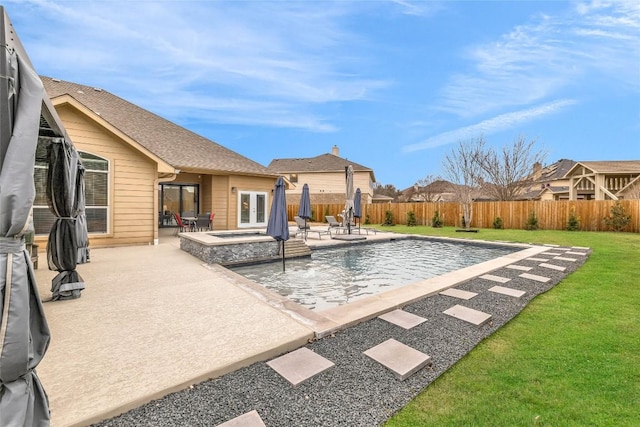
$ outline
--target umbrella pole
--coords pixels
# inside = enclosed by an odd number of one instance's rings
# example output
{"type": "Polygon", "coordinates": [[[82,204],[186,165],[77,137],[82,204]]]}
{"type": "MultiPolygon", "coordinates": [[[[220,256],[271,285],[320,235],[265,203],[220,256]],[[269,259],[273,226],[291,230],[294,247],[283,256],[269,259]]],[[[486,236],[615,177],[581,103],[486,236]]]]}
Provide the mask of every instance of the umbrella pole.
{"type": "Polygon", "coordinates": [[[283,239],[282,244],[282,255],[283,269],[283,273],[285,270],[285,242],[283,239]]]}

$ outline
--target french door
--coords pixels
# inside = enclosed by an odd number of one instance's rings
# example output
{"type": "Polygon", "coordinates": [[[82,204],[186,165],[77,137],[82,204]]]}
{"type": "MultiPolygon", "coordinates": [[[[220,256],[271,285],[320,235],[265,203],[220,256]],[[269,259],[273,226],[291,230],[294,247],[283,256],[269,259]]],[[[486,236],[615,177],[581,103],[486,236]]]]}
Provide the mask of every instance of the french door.
{"type": "Polygon", "coordinates": [[[238,199],[238,228],[249,227],[267,227],[267,192],[258,192],[240,191],[238,199]]]}

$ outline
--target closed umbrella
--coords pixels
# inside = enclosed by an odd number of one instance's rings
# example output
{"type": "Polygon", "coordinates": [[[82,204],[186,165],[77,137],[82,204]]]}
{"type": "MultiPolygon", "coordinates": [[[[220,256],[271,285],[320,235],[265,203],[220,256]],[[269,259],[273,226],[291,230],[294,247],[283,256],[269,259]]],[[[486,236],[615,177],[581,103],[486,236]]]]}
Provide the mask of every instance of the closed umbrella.
{"type": "Polygon", "coordinates": [[[283,271],[285,271],[285,241],[289,239],[289,231],[285,189],[285,184],[283,178],[279,177],[276,182],[274,192],[273,200],[267,227],[267,234],[278,241],[282,242],[282,253],[283,271]]]}
{"type": "Polygon", "coordinates": [[[361,192],[360,188],[357,188],[355,193],[354,202],[354,207],[353,214],[354,218],[356,218],[360,219],[358,222],[358,228],[360,229],[361,219],[362,214],[361,209],[361,192]]]}
{"type": "Polygon", "coordinates": [[[311,218],[311,210],[309,190],[308,184],[305,183],[302,190],[300,202],[299,204],[298,215],[300,218],[304,219],[304,223],[305,227],[304,231],[305,241],[306,239],[306,234],[307,220],[311,218]]]}
{"type": "Polygon", "coordinates": [[[53,300],[59,300],[79,298],[81,291],[85,286],[84,281],[76,270],[78,255],[78,244],[76,224],[76,219],[78,215],[78,207],[77,188],[79,155],[70,142],[64,138],[54,138],[49,146],[48,160],[47,197],[50,210],[56,217],[49,235],[47,250],[47,257],[49,269],[58,271],[58,275],[53,278],[51,290],[53,300]]]}
{"type": "Polygon", "coordinates": [[[348,233],[351,234],[351,224],[353,220],[354,196],[353,171],[352,165],[345,168],[346,182],[346,200],[343,219],[346,221],[346,225],[348,230],[348,233]]]}
{"type": "Polygon", "coordinates": [[[50,334],[37,288],[32,264],[25,246],[24,236],[35,196],[34,177],[35,152],[37,145],[42,104],[45,93],[41,82],[20,44],[4,9],[0,6],[0,130],[0,368],[0,426],[30,426],[47,427],[50,423],[48,399],[35,370],[46,352],[50,339],[50,334]]]}

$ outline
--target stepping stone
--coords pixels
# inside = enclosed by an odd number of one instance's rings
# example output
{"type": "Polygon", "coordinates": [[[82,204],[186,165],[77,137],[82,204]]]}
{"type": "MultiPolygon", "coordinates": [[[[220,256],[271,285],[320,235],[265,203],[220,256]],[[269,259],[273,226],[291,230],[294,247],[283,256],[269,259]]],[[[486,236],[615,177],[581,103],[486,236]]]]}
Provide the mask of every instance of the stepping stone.
{"type": "Polygon", "coordinates": [[[327,359],[304,347],[267,362],[268,365],[295,387],[310,378],[334,366],[334,363],[327,359]]]}
{"type": "Polygon", "coordinates": [[[534,261],[539,262],[546,262],[550,260],[546,258],[528,257],[530,258],[526,258],[526,260],[534,261]]]}
{"type": "Polygon", "coordinates": [[[511,280],[510,278],[506,278],[504,277],[487,274],[480,276],[481,279],[483,279],[501,283],[505,283],[511,280]]]}
{"type": "Polygon", "coordinates": [[[364,352],[364,354],[392,371],[398,379],[403,380],[407,378],[425,366],[431,363],[431,357],[428,355],[412,348],[393,339],[390,339],[364,352]]]}
{"type": "Polygon", "coordinates": [[[520,277],[544,283],[548,282],[551,279],[546,277],[545,277],[527,273],[524,273],[520,275],[520,277]]]}
{"type": "Polygon", "coordinates": [[[574,255],[585,256],[588,254],[585,252],[568,251],[564,253],[567,255],[574,255]]]}
{"type": "Polygon", "coordinates": [[[572,246],[571,249],[586,250],[587,250],[590,248],[588,247],[572,246]]]}
{"type": "Polygon", "coordinates": [[[527,292],[523,291],[505,287],[497,286],[495,286],[487,290],[489,291],[505,295],[514,297],[519,298],[525,294],[527,292]]]}
{"type": "Polygon", "coordinates": [[[480,326],[487,322],[491,319],[491,315],[483,312],[459,305],[456,305],[444,311],[443,313],[462,320],[475,325],[480,326]]]}
{"type": "Polygon", "coordinates": [[[396,325],[408,330],[426,321],[427,319],[405,311],[400,309],[398,309],[379,316],[379,318],[388,322],[396,325]]]}
{"type": "Polygon", "coordinates": [[[559,256],[563,255],[563,253],[549,252],[545,252],[541,255],[550,256],[559,256]]]}
{"type": "Polygon", "coordinates": [[[506,268],[523,271],[529,271],[533,268],[531,267],[516,265],[507,265],[506,268]]]}
{"type": "Polygon", "coordinates": [[[221,424],[217,427],[266,427],[266,426],[256,410],[251,411],[221,424]]]}
{"type": "Polygon", "coordinates": [[[543,244],[543,246],[550,247],[559,247],[559,245],[555,244],[543,244]]]}
{"type": "Polygon", "coordinates": [[[542,263],[538,266],[551,269],[559,271],[565,271],[566,269],[566,267],[559,266],[551,264],[546,263],[542,263]]]}
{"type": "Polygon", "coordinates": [[[461,290],[453,288],[449,288],[439,293],[442,295],[453,297],[461,299],[468,300],[478,295],[478,294],[473,292],[461,290]]]}
{"type": "Polygon", "coordinates": [[[578,260],[574,258],[560,257],[562,256],[557,256],[553,258],[555,259],[565,261],[570,261],[574,262],[578,260]]]}

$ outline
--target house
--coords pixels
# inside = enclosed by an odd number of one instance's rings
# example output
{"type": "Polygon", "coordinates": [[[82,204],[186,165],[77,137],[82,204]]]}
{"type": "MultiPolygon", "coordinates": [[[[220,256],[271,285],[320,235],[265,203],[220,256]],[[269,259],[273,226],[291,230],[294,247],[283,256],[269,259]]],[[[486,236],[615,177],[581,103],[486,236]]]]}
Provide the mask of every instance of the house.
{"type": "Polygon", "coordinates": [[[273,174],[286,176],[292,185],[287,191],[287,200],[299,200],[304,183],[308,184],[311,204],[323,204],[344,203],[346,197],[345,168],[351,165],[353,169],[354,188],[360,188],[362,196],[362,203],[371,203],[373,194],[375,179],[373,170],[349,160],[339,157],[339,148],[334,145],[331,152],[310,158],[298,158],[274,159],[266,169],[273,174]]]}
{"type": "Polygon", "coordinates": [[[401,197],[402,201],[411,202],[447,202],[454,201],[456,197],[453,191],[454,186],[451,182],[439,179],[432,182],[424,186],[420,186],[416,184],[401,191],[401,197]]]}
{"type": "Polygon", "coordinates": [[[579,161],[563,177],[569,181],[569,200],[586,199],[605,200],[636,199],[640,198],[640,160],[630,160],[626,161],[579,161]]]}
{"type": "MultiPolygon", "coordinates": [[[[214,229],[236,229],[246,227],[266,227],[271,195],[277,176],[258,163],[152,113],[102,89],[41,76],[46,91],[65,128],[78,151],[85,167],[86,213],[91,246],[109,246],[129,244],[157,244],[159,227],[172,225],[172,213],[187,216],[210,212],[215,214],[214,229]]],[[[40,149],[36,156],[35,176],[37,193],[34,208],[34,224],[36,228],[36,240],[45,241],[52,219],[44,196],[46,176],[46,154],[40,149]]]]}
{"type": "Polygon", "coordinates": [[[569,180],[565,177],[566,173],[577,163],[569,159],[561,159],[554,163],[544,167],[539,163],[534,163],[532,173],[528,178],[531,182],[527,189],[518,198],[518,200],[567,200],[569,197],[569,180]]]}

